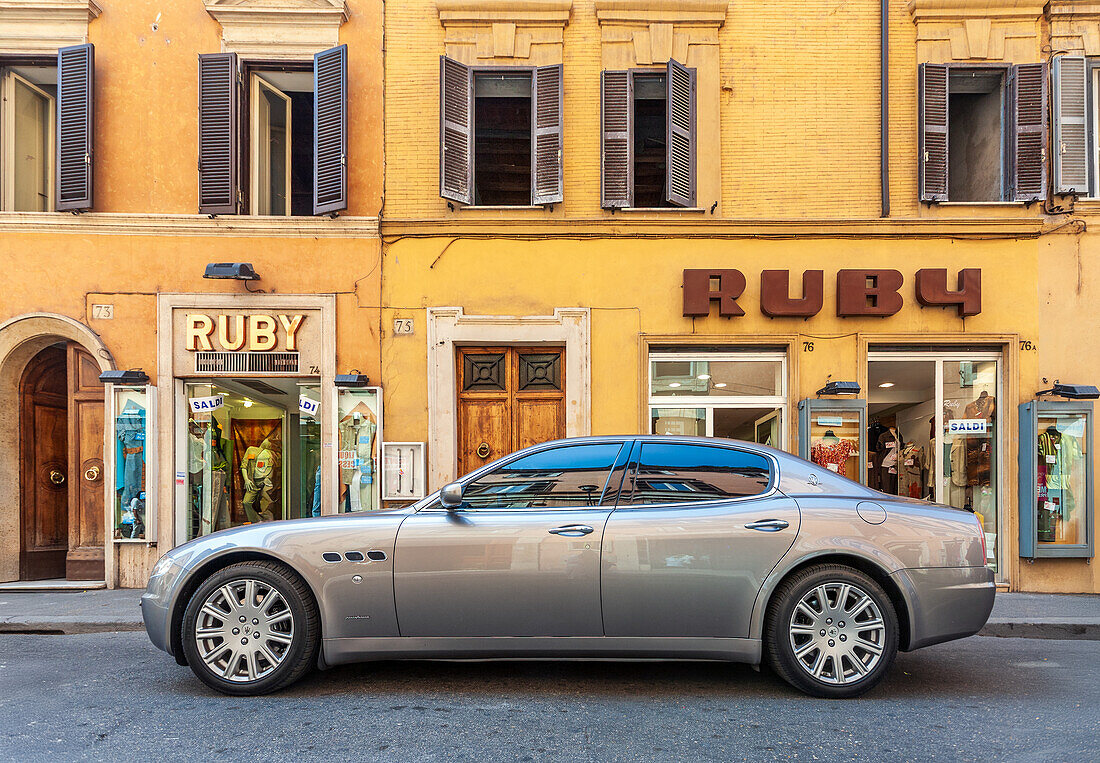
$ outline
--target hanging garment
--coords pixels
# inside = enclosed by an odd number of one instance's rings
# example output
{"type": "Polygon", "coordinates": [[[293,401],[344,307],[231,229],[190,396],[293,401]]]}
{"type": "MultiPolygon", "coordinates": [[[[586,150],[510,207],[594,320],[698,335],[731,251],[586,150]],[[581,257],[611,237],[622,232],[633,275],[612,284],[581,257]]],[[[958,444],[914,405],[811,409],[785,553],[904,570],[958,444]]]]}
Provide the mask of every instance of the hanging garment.
{"type": "Polygon", "coordinates": [[[909,443],[901,451],[898,472],[898,479],[899,495],[915,498],[921,498],[924,489],[927,466],[926,452],[923,446],[909,443]]]}
{"type": "Polygon", "coordinates": [[[145,491],[145,467],[146,413],[144,408],[130,399],[116,419],[116,435],[121,447],[122,458],[121,481],[121,505],[128,506],[145,491]]]}
{"type": "Polygon", "coordinates": [[[846,461],[858,452],[858,446],[849,440],[839,439],[834,443],[828,443],[821,441],[812,445],[810,455],[813,462],[831,471],[844,474],[846,461]]]}
{"type": "MultiPolygon", "coordinates": [[[[966,484],[970,486],[990,485],[992,475],[992,430],[989,434],[978,436],[963,436],[966,452],[966,484]]],[[[983,391],[978,397],[964,408],[964,417],[968,419],[983,419],[991,423],[995,419],[996,405],[994,397],[983,391]]]]}
{"type": "Polygon", "coordinates": [[[274,485],[273,478],[275,462],[275,455],[266,439],[261,445],[248,448],[245,455],[242,471],[246,492],[242,500],[242,507],[251,522],[269,521],[274,519],[274,485]]]}

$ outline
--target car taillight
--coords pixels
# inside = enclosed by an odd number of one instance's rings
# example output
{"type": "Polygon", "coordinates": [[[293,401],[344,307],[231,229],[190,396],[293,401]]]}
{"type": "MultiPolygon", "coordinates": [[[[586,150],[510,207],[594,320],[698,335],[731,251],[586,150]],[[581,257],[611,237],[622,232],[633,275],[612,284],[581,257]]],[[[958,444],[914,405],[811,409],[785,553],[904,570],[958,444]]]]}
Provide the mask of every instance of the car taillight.
{"type": "Polygon", "coordinates": [[[978,532],[981,543],[982,553],[982,563],[984,564],[988,557],[987,554],[986,538],[980,515],[976,514],[974,515],[978,528],[978,532]]]}

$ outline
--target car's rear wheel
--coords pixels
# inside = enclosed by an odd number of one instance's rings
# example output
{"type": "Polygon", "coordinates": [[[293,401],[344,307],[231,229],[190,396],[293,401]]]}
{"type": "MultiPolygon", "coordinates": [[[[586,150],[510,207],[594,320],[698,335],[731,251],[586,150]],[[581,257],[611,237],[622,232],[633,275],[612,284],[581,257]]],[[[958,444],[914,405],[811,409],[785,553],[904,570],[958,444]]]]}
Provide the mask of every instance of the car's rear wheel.
{"type": "Polygon", "coordinates": [[[258,695],[278,690],[301,678],[314,665],[320,629],[316,606],[310,591],[298,575],[275,562],[243,562],[217,571],[199,586],[190,599],[183,618],[182,643],[188,663],[197,677],[209,686],[226,694],[241,695],[258,695]]]}
{"type": "Polygon", "coordinates": [[[897,616],[890,598],[878,583],[861,571],[841,565],[819,565],[800,571],[783,582],[774,596],[766,618],[765,650],[767,661],[774,671],[790,684],[811,695],[830,698],[845,698],[859,696],[877,685],[885,676],[896,655],[898,643],[897,616]]]}

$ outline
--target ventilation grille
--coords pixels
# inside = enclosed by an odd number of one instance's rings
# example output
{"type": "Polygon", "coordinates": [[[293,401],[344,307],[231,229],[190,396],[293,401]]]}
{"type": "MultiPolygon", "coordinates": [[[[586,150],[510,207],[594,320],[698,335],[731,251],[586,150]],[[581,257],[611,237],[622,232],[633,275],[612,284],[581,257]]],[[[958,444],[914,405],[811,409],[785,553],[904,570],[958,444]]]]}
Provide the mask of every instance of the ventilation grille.
{"type": "Polygon", "coordinates": [[[296,374],[299,370],[299,353],[295,352],[197,352],[195,359],[195,373],[265,373],[296,374]]]}

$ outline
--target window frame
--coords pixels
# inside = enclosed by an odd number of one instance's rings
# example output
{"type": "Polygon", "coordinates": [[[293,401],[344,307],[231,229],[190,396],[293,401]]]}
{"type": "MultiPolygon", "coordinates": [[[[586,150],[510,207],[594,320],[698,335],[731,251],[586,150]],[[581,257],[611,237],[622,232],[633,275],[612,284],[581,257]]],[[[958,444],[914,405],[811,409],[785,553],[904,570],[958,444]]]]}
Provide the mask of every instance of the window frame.
{"type": "Polygon", "coordinates": [[[1100,130],[1098,126],[1100,122],[1100,67],[1100,57],[1086,57],[1086,67],[1088,87],[1086,89],[1086,134],[1089,148],[1088,179],[1089,192],[1087,198],[1092,199],[1100,199],[1100,130]]]}
{"type": "MultiPolygon", "coordinates": [[[[250,95],[248,116],[249,132],[249,165],[248,169],[249,183],[249,216],[290,216],[291,208],[291,171],[293,126],[291,97],[267,80],[262,74],[257,72],[252,74],[249,80],[250,95]],[[257,117],[263,92],[265,88],[285,101],[287,114],[285,150],[284,209],[282,214],[265,214],[257,211],[257,205],[262,194],[261,161],[261,145],[270,142],[269,119],[267,124],[262,124],[257,117]],[[265,135],[257,138],[258,132],[265,130],[265,135]]],[[[267,183],[270,184],[270,166],[267,173],[267,183]]]]}
{"type": "Polygon", "coordinates": [[[56,212],[57,194],[57,96],[49,94],[14,70],[19,67],[49,67],[57,69],[57,57],[28,56],[24,57],[4,57],[0,59],[0,113],[0,211],[13,211],[15,188],[12,167],[15,163],[14,106],[15,80],[19,81],[48,99],[49,105],[47,160],[47,202],[45,212],[56,212]]]}
{"type": "MultiPolygon", "coordinates": [[[[257,59],[240,59],[239,66],[241,83],[239,96],[238,111],[241,116],[238,120],[238,177],[248,181],[240,183],[241,205],[239,215],[245,217],[314,217],[315,215],[292,215],[293,190],[290,183],[291,165],[290,159],[293,155],[293,145],[291,123],[288,112],[287,166],[286,215],[262,215],[255,212],[253,193],[257,179],[257,170],[254,164],[254,152],[259,150],[253,144],[257,125],[253,110],[256,103],[254,99],[255,79],[262,79],[267,86],[285,95],[282,90],[276,87],[262,75],[267,72],[288,73],[310,73],[316,76],[313,59],[307,60],[277,61],[257,59]]],[[[313,96],[316,110],[316,85],[314,85],[313,96]]],[[[315,153],[317,146],[311,146],[315,153]]]]}
{"type": "Polygon", "coordinates": [[[467,206],[472,209],[521,209],[544,206],[533,204],[535,179],[533,164],[535,159],[534,150],[535,124],[534,117],[535,107],[535,74],[538,67],[515,65],[489,65],[485,66],[473,65],[471,69],[471,93],[470,136],[471,154],[470,159],[471,203],[467,206]],[[515,205],[486,205],[476,203],[477,193],[476,108],[477,96],[476,91],[477,79],[480,75],[503,74],[521,74],[528,74],[530,79],[530,97],[532,114],[529,139],[531,146],[531,158],[532,168],[530,166],[528,203],[515,205]]]}
{"type": "MultiPolygon", "coordinates": [[[[680,409],[706,409],[707,432],[713,433],[713,414],[715,409],[763,409],[770,408],[779,413],[780,419],[779,429],[780,442],[774,446],[780,450],[787,450],[789,421],[789,364],[788,351],[758,351],[686,352],[652,351],[648,353],[646,369],[646,403],[647,429],[652,429],[653,410],[657,408],[680,409]],[[667,395],[657,396],[653,394],[653,362],[715,362],[750,361],[780,362],[781,389],[779,394],[754,396],[744,395],[667,395]]],[[[648,435],[656,434],[649,430],[648,435]]]]}
{"type": "MultiPolygon", "coordinates": [[[[779,460],[772,454],[717,440],[713,442],[702,442],[696,439],[667,436],[650,436],[637,440],[626,469],[616,502],[616,511],[623,509],[636,510],[654,510],[707,508],[718,505],[767,499],[777,494],[781,476],[779,460]],[[764,458],[770,465],[769,485],[761,493],[745,496],[668,503],[636,504],[621,502],[627,490],[627,479],[632,480],[638,469],[645,444],[667,444],[731,450],[764,458]]],[[[629,487],[632,496],[634,484],[631,480],[629,487]]]]}
{"type": "Polygon", "coordinates": [[[967,62],[957,63],[952,62],[947,64],[947,108],[950,115],[952,90],[951,88],[952,72],[961,71],[979,72],[986,71],[999,73],[1001,78],[998,88],[1001,102],[1000,107],[1001,131],[1000,152],[1000,198],[983,200],[962,200],[952,199],[950,193],[951,161],[950,138],[950,122],[948,126],[948,185],[946,204],[994,204],[1014,202],[1014,183],[1009,180],[1015,176],[1014,160],[1011,155],[1015,126],[1013,117],[1016,107],[1016,94],[1010,90],[1009,81],[1012,65],[1004,63],[967,62]]]}

